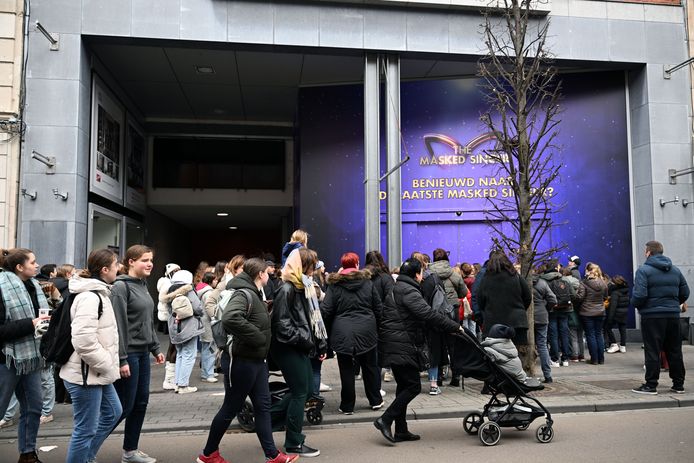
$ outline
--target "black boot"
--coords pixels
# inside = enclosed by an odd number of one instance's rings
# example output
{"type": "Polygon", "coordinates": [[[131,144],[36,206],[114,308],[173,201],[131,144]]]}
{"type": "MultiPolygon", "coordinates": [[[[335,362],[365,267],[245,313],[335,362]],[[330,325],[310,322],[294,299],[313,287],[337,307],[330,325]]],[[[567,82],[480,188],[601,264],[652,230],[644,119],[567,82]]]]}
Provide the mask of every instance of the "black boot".
{"type": "Polygon", "coordinates": [[[392,434],[390,425],[386,424],[382,419],[383,418],[379,418],[373,422],[374,425],[389,442],[394,443],[396,442],[392,434]]]}

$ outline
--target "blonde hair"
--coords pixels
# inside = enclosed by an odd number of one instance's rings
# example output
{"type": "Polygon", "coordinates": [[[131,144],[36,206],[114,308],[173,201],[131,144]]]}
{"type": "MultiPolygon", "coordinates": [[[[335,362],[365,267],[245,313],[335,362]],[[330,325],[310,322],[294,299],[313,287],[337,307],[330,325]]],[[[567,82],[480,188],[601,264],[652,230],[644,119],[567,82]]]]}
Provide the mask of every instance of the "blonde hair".
{"type": "Polygon", "coordinates": [[[66,278],[70,278],[70,276],[75,270],[75,266],[71,264],[63,264],[56,269],[56,276],[59,277],[66,278]]]}
{"type": "Polygon", "coordinates": [[[232,275],[236,275],[243,266],[246,260],[245,255],[235,255],[231,259],[227,265],[227,269],[232,275]]]}
{"type": "Polygon", "coordinates": [[[307,247],[308,236],[309,237],[308,233],[303,230],[299,229],[296,229],[292,234],[290,238],[290,242],[295,243],[302,243],[304,247],[307,247]]]}
{"type": "Polygon", "coordinates": [[[605,277],[601,269],[597,264],[591,262],[587,262],[585,269],[586,277],[590,278],[601,279],[604,281],[605,277]]]}

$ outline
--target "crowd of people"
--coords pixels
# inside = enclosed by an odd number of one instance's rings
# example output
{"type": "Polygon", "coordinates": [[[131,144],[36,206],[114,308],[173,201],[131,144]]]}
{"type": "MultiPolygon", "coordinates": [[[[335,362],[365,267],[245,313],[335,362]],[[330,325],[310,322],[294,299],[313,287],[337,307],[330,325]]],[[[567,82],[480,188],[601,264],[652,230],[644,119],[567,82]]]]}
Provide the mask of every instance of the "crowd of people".
{"type": "MultiPolygon", "coordinates": [[[[219,410],[214,417],[198,463],[225,463],[218,446],[248,396],[252,402],[256,433],[267,462],[288,462],[320,455],[320,450],[308,445],[302,428],[307,399],[322,400],[321,365],[326,358],[336,356],[341,382],[339,412],[350,416],[357,406],[355,380],[361,378],[369,409],[384,411],[373,424],[390,443],[421,439],[407,428],[406,406],[421,392],[421,373],[427,374],[430,395],[440,394],[448,365],[455,365],[456,345],[451,336],[466,331],[479,339],[493,358],[513,366],[518,381],[526,381],[515,348],[528,344],[528,307],[534,308],[534,339],[544,382],[552,383],[552,369],[583,361],[597,366],[605,363],[605,355],[626,352],[626,322],[630,302],[645,313],[646,383],[633,392],[652,393],[657,385],[661,350],[670,363],[673,392],[683,392],[684,372],[681,350],[671,338],[672,322],[689,295],[685,280],[653,241],[647,245],[646,264],[637,272],[633,297],[623,275],[606,276],[597,263],[587,263],[582,277],[578,255],[570,258],[565,268],[555,259],[539,264],[527,280],[503,251],[493,250],[484,264],[451,264],[448,251],[437,247],[431,256],[416,251],[397,268],[389,269],[379,251],[368,251],[362,267],[360,257],[352,252],[343,253],[338,271],[327,274],[316,252],[308,247],[308,233],[297,229],[283,248],[279,266],[271,254],[249,258],[239,255],[211,266],[203,261],[193,273],[170,262],[156,285],[157,301],[149,293],[146,282],[154,266],[154,251],[145,245],[130,246],[121,262],[113,251],[102,249],[90,252],[85,269],[77,271],[73,266],[38,265],[34,253],[24,248],[2,251],[0,278],[0,411],[5,413],[2,424],[9,423],[17,406],[20,414],[18,432],[19,462],[40,462],[35,449],[39,424],[50,421],[54,400],[72,402],[74,425],[67,456],[67,462],[94,462],[103,441],[124,421],[122,463],[153,463],[157,460],[138,448],[149,399],[152,362],[165,366],[162,388],[181,395],[198,392],[189,382],[199,353],[201,381],[213,383],[223,380],[225,394],[219,410]],[[64,364],[55,366],[45,363],[38,348],[53,308],[68,307],[74,352],[64,364]],[[277,403],[271,403],[268,379],[271,369],[280,371],[289,390],[277,403]],[[273,416],[283,416],[284,452],[273,441],[273,416]],[[387,407],[381,382],[396,381],[396,394],[387,407]],[[167,350],[160,347],[155,319],[170,340],[167,350]],[[649,278],[664,287],[655,297],[649,278]]],[[[461,371],[450,370],[450,387],[465,387],[461,371]]]]}

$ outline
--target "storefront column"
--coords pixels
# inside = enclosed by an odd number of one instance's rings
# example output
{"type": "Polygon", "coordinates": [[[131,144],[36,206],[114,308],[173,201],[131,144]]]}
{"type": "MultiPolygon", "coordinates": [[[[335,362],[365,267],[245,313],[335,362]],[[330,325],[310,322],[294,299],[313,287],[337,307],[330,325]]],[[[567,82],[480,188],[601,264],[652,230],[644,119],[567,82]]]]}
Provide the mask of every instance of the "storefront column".
{"type": "Polygon", "coordinates": [[[401,178],[400,169],[395,167],[401,162],[401,154],[400,71],[399,55],[387,55],[386,60],[386,96],[385,100],[386,110],[387,156],[387,168],[390,173],[387,179],[387,242],[388,250],[387,254],[389,267],[399,266],[402,261],[402,233],[401,210],[401,178]]]}
{"type": "Polygon", "coordinates": [[[373,250],[380,250],[380,215],[379,192],[379,91],[379,56],[374,54],[366,54],[365,58],[364,81],[364,148],[365,170],[365,248],[366,252],[373,250]]]}

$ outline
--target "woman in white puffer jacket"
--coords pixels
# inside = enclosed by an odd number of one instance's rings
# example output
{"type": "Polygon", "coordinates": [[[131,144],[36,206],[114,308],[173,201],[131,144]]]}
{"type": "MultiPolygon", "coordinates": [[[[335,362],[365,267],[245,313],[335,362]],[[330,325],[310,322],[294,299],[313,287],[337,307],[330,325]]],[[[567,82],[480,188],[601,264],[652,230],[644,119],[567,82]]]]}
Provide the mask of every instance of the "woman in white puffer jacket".
{"type": "Polygon", "coordinates": [[[118,421],[122,413],[122,407],[113,383],[120,378],[119,355],[119,338],[116,320],[110,300],[110,286],[117,276],[117,255],[110,250],[100,248],[89,255],[87,269],[69,281],[70,294],[76,294],[70,308],[72,343],[75,351],[60,369],[60,376],[72,399],[74,425],[66,460],[70,463],[81,463],[95,461],[97,452],[118,421]]]}

